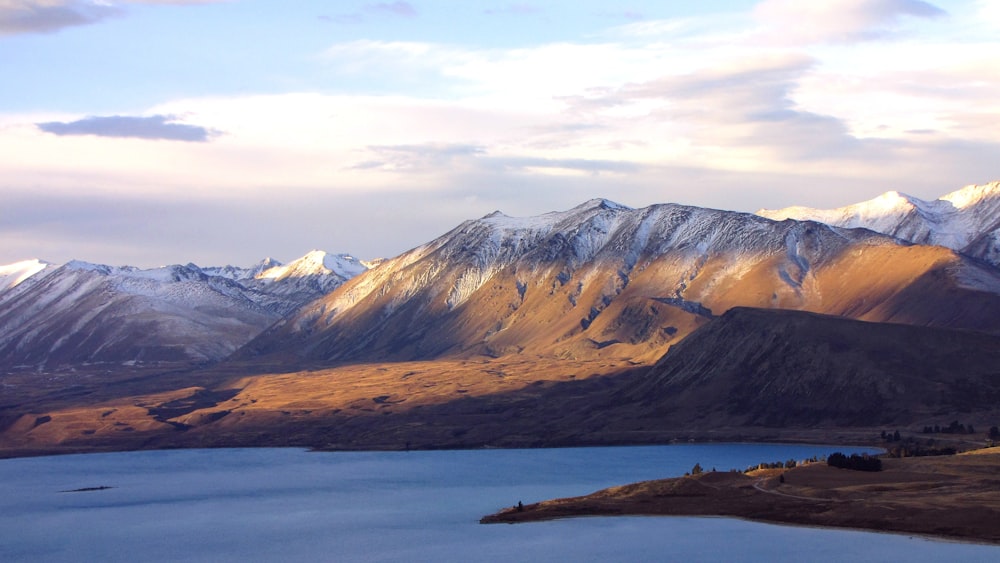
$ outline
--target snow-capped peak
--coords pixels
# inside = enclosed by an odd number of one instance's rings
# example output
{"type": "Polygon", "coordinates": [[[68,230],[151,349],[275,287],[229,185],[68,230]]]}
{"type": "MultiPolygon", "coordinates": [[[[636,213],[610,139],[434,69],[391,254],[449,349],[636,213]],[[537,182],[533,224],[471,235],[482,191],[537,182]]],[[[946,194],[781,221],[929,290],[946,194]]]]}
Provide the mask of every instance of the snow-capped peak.
{"type": "Polygon", "coordinates": [[[629,211],[633,208],[602,198],[594,198],[583,203],[575,207],[572,211],[579,211],[597,208],[621,211],[629,211]]]}
{"type": "Polygon", "coordinates": [[[283,263],[271,257],[267,257],[252,268],[252,269],[257,271],[258,273],[271,268],[281,266],[283,265],[283,263]]]}
{"type": "Polygon", "coordinates": [[[865,203],[858,204],[859,207],[877,208],[885,211],[906,210],[919,205],[919,203],[926,203],[913,196],[893,190],[885,193],[865,203]]]}
{"type": "Polygon", "coordinates": [[[970,185],[941,197],[939,201],[946,201],[950,203],[957,209],[965,209],[969,207],[980,203],[986,200],[1000,200],[1000,181],[997,181],[982,185],[970,185]]]}
{"type": "Polygon", "coordinates": [[[15,287],[27,279],[52,266],[50,263],[36,259],[31,259],[12,264],[0,266],[0,291],[11,289],[15,287]]]}
{"type": "Polygon", "coordinates": [[[64,268],[75,270],[90,271],[103,273],[107,273],[112,269],[106,265],[97,264],[74,259],[63,265],[64,268]]]}
{"type": "Polygon", "coordinates": [[[871,200],[835,209],[822,210],[803,207],[793,207],[777,210],[760,210],[756,214],[775,220],[793,219],[817,221],[840,227],[865,228],[920,244],[928,244],[944,246],[987,261],[1000,266],[1000,181],[982,185],[970,185],[931,202],[895,191],[887,192],[871,200]]]}
{"type": "Polygon", "coordinates": [[[368,269],[367,265],[348,254],[341,254],[333,255],[321,250],[313,250],[302,257],[287,264],[266,269],[254,277],[259,280],[279,280],[294,277],[302,277],[334,274],[344,279],[348,279],[368,269]]]}
{"type": "Polygon", "coordinates": [[[200,268],[204,273],[211,276],[218,276],[240,282],[253,279],[262,272],[275,267],[282,266],[282,263],[269,257],[248,268],[244,268],[230,265],[219,267],[212,267],[200,268]]]}

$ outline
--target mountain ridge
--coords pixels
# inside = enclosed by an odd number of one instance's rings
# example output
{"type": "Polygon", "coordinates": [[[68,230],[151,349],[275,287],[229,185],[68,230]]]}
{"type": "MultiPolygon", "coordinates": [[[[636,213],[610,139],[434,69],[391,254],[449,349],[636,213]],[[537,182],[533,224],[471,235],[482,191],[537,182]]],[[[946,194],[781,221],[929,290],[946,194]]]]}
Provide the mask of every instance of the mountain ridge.
{"type": "Polygon", "coordinates": [[[985,261],[995,266],[1000,266],[1000,181],[977,185],[969,185],[929,202],[894,190],[870,200],[833,209],[819,209],[797,206],[774,210],[758,209],[757,215],[777,220],[790,219],[818,221],[847,228],[866,228],[918,244],[940,245],[985,261]]]}
{"type": "MultiPolygon", "coordinates": [[[[0,358],[14,358],[29,371],[2,374],[7,403],[0,405],[0,444],[9,451],[39,452],[70,448],[290,445],[335,449],[572,445],[659,442],[674,439],[765,439],[844,436],[866,441],[885,425],[916,429],[957,419],[984,429],[995,423],[1000,301],[1000,268],[943,246],[917,244],[873,230],[670,204],[634,209],[597,198],[567,210],[518,219],[497,212],[462,223],[440,236],[364,271],[318,298],[280,312],[282,272],[330,271],[327,255],[316,253],[290,269],[267,261],[248,269],[175,266],[148,272],[77,263],[55,267],[32,261],[2,270],[13,289],[0,289],[0,358]],[[138,364],[183,367],[137,375],[126,370],[138,364]]],[[[951,199],[974,210],[990,197],[986,190],[951,199]]],[[[887,207],[920,206],[898,194],[886,198],[887,207]]]]}
{"type": "Polygon", "coordinates": [[[230,266],[201,268],[193,264],[144,269],[128,266],[111,266],[74,260],[60,266],[34,259],[0,267],[0,354],[5,369],[54,369],[59,366],[134,365],[144,363],[158,365],[190,365],[221,360],[277,319],[345,282],[348,275],[355,275],[367,267],[347,254],[335,255],[314,251],[286,266],[269,258],[248,269],[230,266]]]}
{"type": "Polygon", "coordinates": [[[518,219],[495,213],[463,223],[438,238],[383,263],[272,326],[234,356],[243,361],[269,355],[315,362],[429,359],[449,354],[494,356],[512,353],[593,355],[597,352],[649,359],[702,324],[705,314],[739,306],[803,309],[863,319],[995,330],[999,328],[986,311],[1000,312],[1000,272],[942,248],[918,246],[866,229],[845,229],[809,221],[775,221],[750,214],[667,204],[631,209],[598,198],[565,211],[518,219]],[[980,313],[967,305],[958,317],[940,305],[946,300],[983,301],[980,313]],[[872,275],[873,267],[885,270],[879,278],[872,275]]]}

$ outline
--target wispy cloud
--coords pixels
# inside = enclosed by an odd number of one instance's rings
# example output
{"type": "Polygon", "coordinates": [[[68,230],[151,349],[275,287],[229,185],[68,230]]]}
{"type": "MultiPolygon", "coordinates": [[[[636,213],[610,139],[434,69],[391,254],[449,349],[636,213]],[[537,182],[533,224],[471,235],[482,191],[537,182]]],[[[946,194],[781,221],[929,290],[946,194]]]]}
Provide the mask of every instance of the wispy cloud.
{"type": "Polygon", "coordinates": [[[381,2],[369,4],[365,6],[365,10],[370,12],[391,14],[392,15],[412,18],[418,15],[416,8],[408,2],[402,1],[396,1],[394,2],[381,2]]]}
{"type": "Polygon", "coordinates": [[[393,2],[382,2],[365,4],[360,11],[348,13],[342,13],[331,16],[327,15],[320,15],[319,19],[339,24],[346,25],[362,24],[368,21],[373,16],[387,16],[392,17],[415,18],[419,15],[418,11],[411,3],[404,1],[397,1],[393,2]]]}
{"type": "Polygon", "coordinates": [[[48,122],[36,124],[40,130],[57,135],[90,135],[102,137],[131,138],[196,142],[206,142],[214,132],[201,126],[176,123],[174,116],[160,115],[144,117],[124,116],[95,116],[69,122],[48,122]]]}
{"type": "Polygon", "coordinates": [[[355,165],[351,168],[363,170],[370,170],[374,169],[395,171],[426,171],[439,170],[441,166],[454,165],[456,161],[484,155],[486,151],[483,147],[471,144],[449,143],[426,143],[414,145],[373,146],[366,148],[374,157],[355,165]]]}
{"type": "Polygon", "coordinates": [[[453,172],[460,169],[469,172],[510,172],[519,173],[532,172],[555,173],[575,172],[588,174],[613,173],[629,173],[638,171],[642,166],[635,162],[585,158],[551,158],[523,155],[490,155],[485,147],[479,145],[456,143],[426,143],[424,144],[388,146],[372,146],[367,149],[374,157],[352,166],[357,170],[378,170],[392,172],[425,173],[439,173],[445,166],[453,172]]]}
{"type": "Polygon", "coordinates": [[[513,15],[526,15],[539,13],[543,10],[536,5],[527,3],[513,3],[500,7],[484,9],[484,13],[491,15],[500,15],[504,14],[513,15]]]}
{"type": "Polygon", "coordinates": [[[49,33],[58,31],[64,28],[97,23],[109,18],[124,15],[126,11],[124,5],[133,4],[191,5],[214,3],[227,0],[126,0],[117,2],[88,0],[1,0],[0,5],[0,36],[28,33],[49,33]]]}
{"type": "Polygon", "coordinates": [[[821,2],[804,2],[793,0],[766,0],[755,6],[754,17],[767,28],[765,32],[775,41],[783,43],[805,43],[850,42],[883,38],[891,34],[905,17],[924,18],[936,18],[948,15],[943,9],[922,0],[833,0],[821,2]]]}

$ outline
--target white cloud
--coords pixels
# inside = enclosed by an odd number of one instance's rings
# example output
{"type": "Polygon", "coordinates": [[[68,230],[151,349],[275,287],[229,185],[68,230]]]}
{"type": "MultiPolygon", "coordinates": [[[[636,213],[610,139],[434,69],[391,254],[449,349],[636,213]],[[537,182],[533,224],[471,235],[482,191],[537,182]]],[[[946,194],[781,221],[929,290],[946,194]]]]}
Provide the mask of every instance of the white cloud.
{"type": "Polygon", "coordinates": [[[794,0],[765,0],[755,7],[754,16],[767,27],[765,32],[774,42],[786,44],[803,44],[829,42],[850,42],[884,37],[893,31],[904,17],[934,18],[946,15],[943,10],[923,0],[827,0],[820,2],[805,2],[794,0]]]}
{"type": "MultiPolygon", "coordinates": [[[[268,214],[252,204],[281,202],[304,223],[323,220],[319,209],[350,201],[351,216],[333,221],[346,235],[364,228],[366,220],[383,222],[370,230],[412,230],[412,235],[395,234],[415,244],[463,219],[499,208],[513,214],[529,214],[569,207],[589,197],[605,196],[633,206],[668,201],[746,210],[800,204],[834,206],[868,198],[890,188],[930,198],[965,184],[996,179],[1000,136],[1000,51],[993,36],[962,14],[933,20],[934,27],[916,39],[890,34],[903,20],[935,14],[922,3],[849,0],[808,8],[772,0],[761,5],[762,21],[808,32],[791,47],[761,40],[760,29],[746,17],[727,16],[717,29],[711,21],[653,22],[621,27],[588,41],[548,43],[512,49],[482,48],[411,41],[355,41],[333,45],[322,54],[323,69],[350,87],[338,94],[310,92],[175,99],[145,109],[144,117],[168,116],[185,131],[220,132],[205,143],[152,143],[141,139],[44,134],[33,123],[76,123],[86,115],[0,115],[0,187],[6,205],[15,191],[41,210],[38,198],[133,199],[188,202],[206,220],[231,203],[255,220],[268,214]],[[880,35],[886,40],[848,44],[839,40],[880,35]],[[396,212],[382,209],[388,200],[413,206],[396,212]]],[[[345,244],[328,247],[372,256],[391,252],[345,244]]],[[[403,251],[408,243],[396,242],[391,251],[403,251]]]]}
{"type": "MultiPolygon", "coordinates": [[[[293,182],[302,189],[352,191],[414,186],[452,185],[460,175],[483,172],[551,174],[560,169],[635,178],[657,167],[676,166],[743,172],[875,174],[897,145],[926,147],[953,138],[997,143],[996,129],[981,117],[995,114],[1000,106],[1000,62],[988,44],[891,43],[869,51],[832,46],[801,52],[715,38],[696,50],[657,41],[546,44],[520,49],[480,49],[430,43],[359,41],[335,45],[323,53],[333,71],[367,79],[399,79],[396,70],[437,75],[436,90],[422,97],[404,96],[294,94],[181,99],[148,108],[147,116],[174,116],[180,124],[221,133],[209,143],[152,148],[126,139],[54,139],[23,130],[14,142],[6,131],[9,168],[49,171],[69,177],[77,168],[101,177],[121,176],[131,182],[145,173],[168,191],[192,181],[217,187],[221,194],[248,189],[272,189],[293,182]]],[[[82,116],[34,117],[31,122],[76,121],[82,116]]]]}
{"type": "Polygon", "coordinates": [[[994,0],[978,0],[976,3],[976,15],[978,21],[995,29],[1000,29],[1000,4],[994,0]]]}

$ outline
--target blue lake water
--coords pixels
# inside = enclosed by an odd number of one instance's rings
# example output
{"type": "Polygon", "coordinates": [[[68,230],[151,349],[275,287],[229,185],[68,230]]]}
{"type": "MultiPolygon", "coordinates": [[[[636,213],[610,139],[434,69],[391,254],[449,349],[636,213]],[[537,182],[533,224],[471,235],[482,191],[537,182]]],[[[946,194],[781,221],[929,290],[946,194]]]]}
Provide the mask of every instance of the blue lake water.
{"type": "Polygon", "coordinates": [[[583,494],[612,485],[682,474],[698,462],[706,469],[728,470],[758,463],[862,450],[828,446],[753,444],[702,444],[640,447],[414,452],[353,452],[321,453],[282,449],[178,450],[0,460],[0,561],[733,561],[758,561],[793,558],[812,561],[942,561],[999,561],[999,547],[934,541],[909,536],[770,525],[723,518],[585,518],[518,525],[479,525],[478,518],[506,506],[554,497],[583,494]],[[60,492],[101,485],[114,488],[85,492],[60,492]]]}

